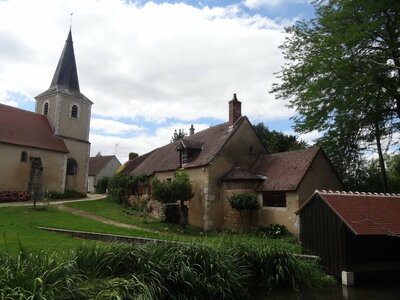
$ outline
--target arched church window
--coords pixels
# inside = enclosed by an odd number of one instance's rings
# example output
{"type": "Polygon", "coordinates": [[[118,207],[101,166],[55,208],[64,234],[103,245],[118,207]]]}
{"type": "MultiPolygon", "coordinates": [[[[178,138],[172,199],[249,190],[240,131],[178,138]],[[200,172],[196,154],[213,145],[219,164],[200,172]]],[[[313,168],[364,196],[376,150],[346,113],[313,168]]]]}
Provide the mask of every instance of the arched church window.
{"type": "Polygon", "coordinates": [[[43,113],[46,117],[48,114],[49,104],[50,103],[46,102],[43,107],[43,113]]]}
{"type": "Polygon", "coordinates": [[[67,175],[76,175],[77,173],[77,163],[74,159],[70,158],[67,161],[67,175]]]}
{"type": "Polygon", "coordinates": [[[27,162],[28,158],[27,152],[25,151],[24,150],[21,154],[21,160],[20,158],[21,162],[27,162]]]}
{"type": "Polygon", "coordinates": [[[78,106],[76,105],[72,105],[71,110],[71,118],[76,118],[74,119],[78,118],[78,106]]]}

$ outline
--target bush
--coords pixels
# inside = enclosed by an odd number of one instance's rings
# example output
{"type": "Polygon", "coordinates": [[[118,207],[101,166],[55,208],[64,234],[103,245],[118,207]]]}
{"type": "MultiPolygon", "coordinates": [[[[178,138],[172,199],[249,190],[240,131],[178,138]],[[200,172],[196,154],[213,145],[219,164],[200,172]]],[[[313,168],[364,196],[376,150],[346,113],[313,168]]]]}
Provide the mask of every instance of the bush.
{"type": "Polygon", "coordinates": [[[263,226],[259,226],[257,230],[258,233],[263,236],[268,238],[277,239],[289,237],[292,235],[284,225],[276,224],[271,224],[269,225],[263,226]]]}
{"type": "Polygon", "coordinates": [[[149,176],[142,174],[135,176],[129,176],[121,174],[117,174],[109,178],[108,183],[108,194],[110,199],[115,202],[120,204],[127,202],[127,196],[126,191],[129,187],[132,190],[137,190],[138,183],[143,183],[148,181],[149,176]]]}
{"type": "Polygon", "coordinates": [[[235,194],[231,195],[233,196],[228,197],[228,201],[229,201],[231,207],[235,209],[240,211],[243,210],[255,210],[259,209],[260,206],[255,195],[248,192],[243,192],[245,193],[235,194]]]}
{"type": "Polygon", "coordinates": [[[103,176],[105,177],[101,177],[97,180],[97,184],[96,187],[95,192],[99,194],[103,194],[107,192],[106,191],[108,187],[109,177],[103,176]]]}
{"type": "Polygon", "coordinates": [[[67,189],[63,192],[65,193],[60,193],[53,191],[47,191],[44,196],[45,198],[50,200],[61,199],[81,198],[85,198],[87,195],[84,193],[82,193],[72,190],[67,189]]]}
{"type": "Polygon", "coordinates": [[[28,192],[20,191],[6,191],[0,193],[0,203],[5,202],[25,201],[26,201],[30,200],[31,196],[28,192]]]}

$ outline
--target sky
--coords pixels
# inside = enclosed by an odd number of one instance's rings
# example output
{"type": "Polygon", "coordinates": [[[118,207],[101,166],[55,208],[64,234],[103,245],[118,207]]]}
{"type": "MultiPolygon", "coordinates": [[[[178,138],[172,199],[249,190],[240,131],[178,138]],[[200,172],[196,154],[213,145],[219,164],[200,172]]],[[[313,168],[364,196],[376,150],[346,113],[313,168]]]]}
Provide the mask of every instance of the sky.
{"type": "MultiPolygon", "coordinates": [[[[275,99],[274,95],[269,93],[273,83],[278,81],[276,74],[285,62],[279,47],[285,39],[284,27],[302,19],[310,19],[313,15],[313,7],[308,0],[244,0],[232,1],[224,0],[182,1],[58,0],[0,0],[0,103],[34,111],[35,97],[49,87],[71,24],[81,92],[93,102],[90,133],[91,155],[117,155],[122,164],[127,160],[129,152],[142,154],[169,143],[175,129],[183,129],[187,134],[192,123],[196,131],[228,121],[228,102],[235,92],[242,103],[242,113],[254,124],[262,122],[271,129],[294,135],[291,118],[296,112],[286,106],[289,102],[275,99]]],[[[310,143],[320,135],[316,132],[299,136],[310,143]]]]}

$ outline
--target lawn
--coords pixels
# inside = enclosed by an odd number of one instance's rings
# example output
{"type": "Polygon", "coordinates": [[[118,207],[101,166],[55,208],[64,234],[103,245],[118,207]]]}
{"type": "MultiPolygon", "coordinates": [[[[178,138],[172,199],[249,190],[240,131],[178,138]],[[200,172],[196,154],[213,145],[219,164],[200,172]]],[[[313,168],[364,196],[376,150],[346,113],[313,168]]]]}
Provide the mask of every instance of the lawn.
{"type": "Polygon", "coordinates": [[[54,207],[48,207],[48,211],[35,211],[29,210],[25,207],[2,207],[0,210],[0,235],[0,252],[7,251],[11,253],[17,253],[21,245],[29,249],[64,250],[70,248],[75,248],[86,243],[94,243],[90,241],[84,241],[72,238],[68,236],[49,232],[34,228],[34,226],[40,226],[79,230],[94,232],[118,234],[154,238],[169,238],[166,236],[160,236],[159,234],[130,229],[116,227],[116,226],[105,224],[61,211],[54,207]]]}
{"type": "Polygon", "coordinates": [[[167,239],[191,242],[199,242],[213,244],[218,244],[228,242],[238,242],[257,245],[263,247],[266,242],[270,244],[283,244],[292,251],[296,253],[300,253],[300,246],[291,239],[273,240],[250,234],[231,234],[223,232],[203,232],[201,229],[189,226],[182,228],[181,226],[164,222],[147,217],[141,217],[138,213],[112,201],[107,198],[94,201],[88,201],[69,203],[64,204],[69,207],[89,212],[95,215],[101,216],[118,222],[135,225],[139,227],[148,228],[158,230],[163,232],[167,239]]]}

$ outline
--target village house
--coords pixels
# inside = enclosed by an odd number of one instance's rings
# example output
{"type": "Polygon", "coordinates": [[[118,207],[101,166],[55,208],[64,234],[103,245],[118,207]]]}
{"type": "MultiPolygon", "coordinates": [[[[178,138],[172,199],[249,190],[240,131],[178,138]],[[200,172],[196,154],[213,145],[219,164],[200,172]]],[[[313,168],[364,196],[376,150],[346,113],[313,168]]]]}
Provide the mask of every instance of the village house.
{"type": "MultiPolygon", "coordinates": [[[[234,94],[233,98],[229,103],[229,121],[196,133],[194,127],[190,127],[190,135],[180,140],[156,149],[148,153],[129,160],[120,173],[132,176],[143,174],[158,178],[162,181],[172,181],[176,172],[184,171],[189,174],[194,194],[189,204],[189,224],[200,227],[206,230],[237,227],[240,221],[237,212],[230,208],[227,198],[234,193],[249,192],[256,195],[261,206],[257,213],[251,219],[253,225],[283,224],[297,236],[299,232],[299,220],[295,212],[310,196],[317,189],[342,189],[342,183],[323,151],[317,147],[301,150],[273,154],[269,154],[257,136],[248,118],[241,115],[241,103],[234,94]]],[[[141,192],[150,194],[150,189],[146,187],[141,192]]]]}
{"type": "Polygon", "coordinates": [[[342,279],[342,283],[346,285],[355,285],[357,275],[374,272],[381,272],[400,271],[400,194],[367,193],[330,191],[321,190],[315,192],[297,212],[300,218],[300,236],[303,252],[320,256],[322,264],[330,274],[342,279]]]}
{"type": "Polygon", "coordinates": [[[80,92],[80,91],[71,32],[70,30],[50,86],[47,90],[35,97],[36,101],[35,113],[2,104],[0,104],[0,190],[28,191],[35,194],[40,194],[44,191],[49,190],[62,193],[65,189],[69,189],[84,193],[86,192],[89,157],[90,150],[89,133],[91,110],[92,102],[80,92]]]}
{"type": "Polygon", "coordinates": [[[96,187],[98,179],[102,177],[109,177],[115,174],[116,170],[121,166],[121,164],[115,155],[107,155],[105,156],[99,155],[94,157],[90,157],[89,162],[88,182],[87,191],[90,192],[95,192],[96,187]]]}

